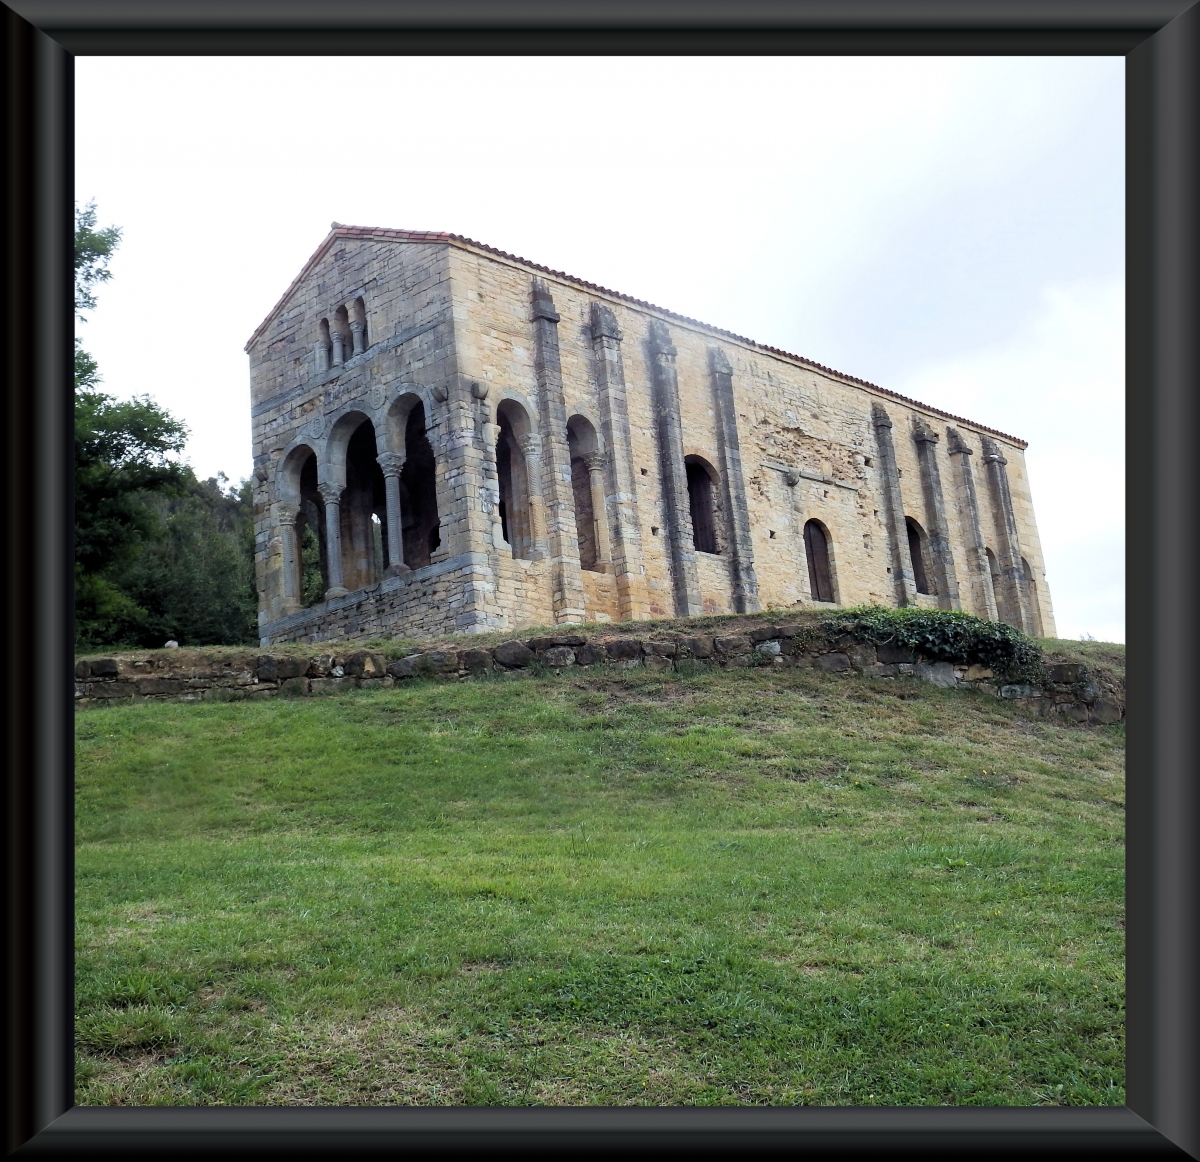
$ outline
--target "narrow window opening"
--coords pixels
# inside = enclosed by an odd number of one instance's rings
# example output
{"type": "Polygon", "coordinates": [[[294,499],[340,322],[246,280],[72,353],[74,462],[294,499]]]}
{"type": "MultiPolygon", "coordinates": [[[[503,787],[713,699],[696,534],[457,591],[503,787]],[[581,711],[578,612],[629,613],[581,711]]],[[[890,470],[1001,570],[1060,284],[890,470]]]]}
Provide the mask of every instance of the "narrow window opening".
{"type": "Polygon", "coordinates": [[[925,534],[918,524],[912,518],[906,517],[905,521],[916,590],[920,594],[929,594],[933,592],[929,584],[925,558],[925,534]]]}
{"type": "Polygon", "coordinates": [[[713,502],[713,481],[706,466],[694,458],[688,458],[685,462],[688,492],[693,532],[693,543],[696,551],[714,554],[718,553],[715,516],[713,502]]]}
{"type": "Polygon", "coordinates": [[[352,337],[352,354],[357,355],[363,353],[369,344],[367,333],[367,324],[364,300],[360,295],[351,304],[350,326],[352,337]]]}
{"type": "MultiPolygon", "coordinates": [[[[499,506],[502,536],[509,545],[514,559],[531,560],[533,541],[526,464],[513,424],[514,418],[507,404],[499,410],[496,457],[500,497],[499,506]]],[[[515,417],[519,424],[523,424],[524,416],[523,411],[515,417]]]]}
{"type": "Polygon", "coordinates": [[[383,474],[377,461],[377,447],[373,424],[365,419],[353,433],[347,446],[346,459],[346,483],[340,506],[342,534],[344,585],[352,591],[373,586],[382,576],[385,556],[382,515],[386,513],[385,484],[383,474]]]}
{"type": "Polygon", "coordinates": [[[581,416],[574,416],[568,423],[567,434],[578,548],[581,569],[592,571],[599,571],[603,547],[600,543],[602,532],[599,521],[601,514],[596,512],[597,502],[603,503],[603,492],[600,488],[594,497],[592,475],[585,457],[596,450],[597,438],[591,423],[581,416]]]}
{"type": "Polygon", "coordinates": [[[832,574],[830,563],[828,537],[822,525],[817,520],[808,520],[804,527],[804,539],[811,594],[816,601],[835,602],[832,574]]]}

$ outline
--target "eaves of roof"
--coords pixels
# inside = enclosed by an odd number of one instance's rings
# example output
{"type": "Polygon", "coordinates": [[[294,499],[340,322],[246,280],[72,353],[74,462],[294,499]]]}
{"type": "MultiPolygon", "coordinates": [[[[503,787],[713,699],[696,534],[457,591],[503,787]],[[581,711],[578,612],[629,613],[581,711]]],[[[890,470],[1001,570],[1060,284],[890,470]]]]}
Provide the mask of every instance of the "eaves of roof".
{"type": "Polygon", "coordinates": [[[499,257],[583,288],[727,338],[744,345],[812,368],[947,420],[969,425],[972,429],[1000,437],[1023,449],[1029,445],[1025,440],[945,411],[801,356],[677,313],[631,296],[547,267],[461,235],[444,232],[416,231],[377,227],[359,227],[336,223],[244,346],[247,351],[260,336],[290,296],[338,238],[354,238],[415,243],[442,243],[499,257]]]}

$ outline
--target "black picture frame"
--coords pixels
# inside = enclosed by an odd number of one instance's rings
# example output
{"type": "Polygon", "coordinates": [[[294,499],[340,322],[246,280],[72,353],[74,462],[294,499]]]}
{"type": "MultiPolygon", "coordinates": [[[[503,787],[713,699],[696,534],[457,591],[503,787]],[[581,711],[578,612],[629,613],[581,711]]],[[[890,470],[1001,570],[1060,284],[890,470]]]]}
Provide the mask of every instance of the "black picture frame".
{"type": "Polygon", "coordinates": [[[1200,2],[1183,0],[614,0],[602,5],[559,0],[170,0],[10,0],[4,11],[5,163],[5,495],[7,830],[7,1151],[31,1157],[217,1152],[226,1148],[341,1156],[399,1151],[618,1149],[626,1145],[695,1150],[800,1150],[808,1156],[1051,1152],[1063,1155],[1200,1156],[1197,916],[1198,725],[1196,576],[1200,347],[1200,2]],[[73,1107],[72,613],[71,472],[72,407],[73,55],[513,54],[563,54],[1124,55],[1127,69],[1127,430],[1130,604],[1128,617],[1127,1104],[1125,1108],[713,1108],[701,1109],[187,1108],[106,1109],[73,1107]]]}

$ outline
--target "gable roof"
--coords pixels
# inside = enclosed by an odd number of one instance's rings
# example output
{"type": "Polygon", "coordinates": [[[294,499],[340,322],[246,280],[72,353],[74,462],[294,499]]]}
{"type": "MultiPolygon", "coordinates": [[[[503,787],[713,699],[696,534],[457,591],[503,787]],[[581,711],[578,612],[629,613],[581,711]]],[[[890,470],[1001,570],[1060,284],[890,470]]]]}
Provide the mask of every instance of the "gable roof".
{"type": "Polygon", "coordinates": [[[937,408],[878,385],[818,363],[813,360],[677,313],[648,302],[553,269],[460,235],[446,232],[416,231],[378,227],[359,227],[333,223],[329,232],[246,343],[244,350],[248,350],[265,330],[294,291],[335,242],[341,238],[418,243],[441,243],[496,256],[561,280],[728,338],[753,348],[788,359],[855,384],[942,418],[969,425],[973,429],[1001,437],[1023,449],[1029,445],[1027,441],[937,408]]]}

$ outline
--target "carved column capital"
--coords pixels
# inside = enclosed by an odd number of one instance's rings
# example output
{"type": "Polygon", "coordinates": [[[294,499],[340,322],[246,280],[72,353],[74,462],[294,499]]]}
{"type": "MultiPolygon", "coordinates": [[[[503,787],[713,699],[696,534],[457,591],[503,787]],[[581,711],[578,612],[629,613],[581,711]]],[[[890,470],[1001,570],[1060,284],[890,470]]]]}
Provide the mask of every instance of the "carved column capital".
{"type": "Polygon", "coordinates": [[[406,461],[406,452],[384,452],[377,455],[376,459],[385,477],[400,475],[406,461]]]}
{"type": "Polygon", "coordinates": [[[518,437],[518,442],[523,454],[528,458],[540,458],[542,451],[542,439],[540,435],[532,432],[528,432],[518,437]]]}
{"type": "Polygon", "coordinates": [[[597,451],[593,451],[581,457],[590,474],[603,472],[605,465],[605,459],[602,453],[597,451]]]}
{"type": "Polygon", "coordinates": [[[282,526],[290,526],[294,527],[299,511],[299,507],[295,505],[284,503],[277,503],[276,507],[277,521],[282,526]]]}
{"type": "Polygon", "coordinates": [[[323,500],[326,505],[335,505],[339,504],[341,495],[344,490],[344,486],[331,482],[322,482],[318,484],[317,489],[323,500]]]}

